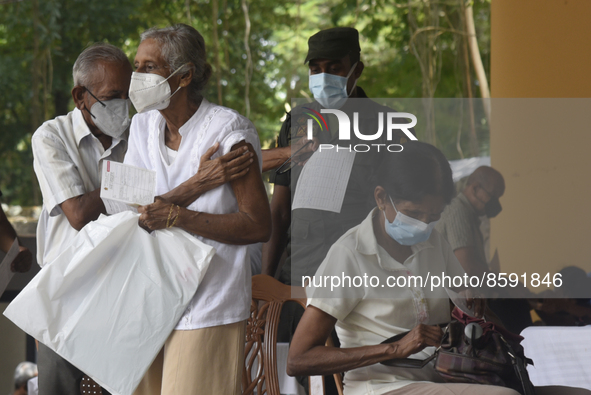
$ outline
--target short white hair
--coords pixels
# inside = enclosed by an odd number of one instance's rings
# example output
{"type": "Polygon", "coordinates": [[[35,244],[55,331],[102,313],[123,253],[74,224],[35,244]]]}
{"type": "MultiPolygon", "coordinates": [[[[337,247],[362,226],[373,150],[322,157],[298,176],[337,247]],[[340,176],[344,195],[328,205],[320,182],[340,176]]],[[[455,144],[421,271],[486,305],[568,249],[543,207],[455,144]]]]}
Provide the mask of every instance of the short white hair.
{"type": "Polygon", "coordinates": [[[198,102],[203,96],[203,92],[211,76],[212,72],[211,66],[206,59],[206,49],[204,40],[201,34],[194,28],[188,25],[182,24],[177,24],[172,26],[160,29],[156,28],[152,28],[141,34],[141,42],[148,39],[153,39],[159,44],[162,56],[170,68],[171,73],[181,68],[181,72],[187,72],[190,67],[194,70],[192,80],[189,86],[189,100],[193,102],[198,102]],[[191,66],[186,66],[190,62],[191,66]]]}
{"type": "Polygon", "coordinates": [[[86,48],[78,57],[73,67],[73,78],[74,86],[86,86],[91,85],[92,75],[97,69],[99,62],[110,62],[114,63],[119,62],[129,64],[129,60],[123,51],[113,45],[106,43],[96,43],[86,48]]]}
{"type": "Polygon", "coordinates": [[[26,384],[28,380],[38,375],[38,370],[36,364],[31,362],[22,362],[18,364],[15,370],[14,377],[15,389],[19,388],[26,384]]]}

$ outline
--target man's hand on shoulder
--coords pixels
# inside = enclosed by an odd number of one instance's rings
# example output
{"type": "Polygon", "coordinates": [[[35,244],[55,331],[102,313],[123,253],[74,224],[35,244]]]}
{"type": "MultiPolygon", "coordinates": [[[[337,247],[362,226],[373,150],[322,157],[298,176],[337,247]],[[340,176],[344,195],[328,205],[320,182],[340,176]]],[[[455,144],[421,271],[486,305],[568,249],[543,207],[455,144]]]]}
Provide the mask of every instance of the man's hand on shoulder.
{"type": "Polygon", "coordinates": [[[11,272],[17,272],[24,273],[29,271],[32,265],[33,256],[30,250],[26,247],[21,245],[19,248],[19,252],[18,254],[11,264],[11,272]]]}

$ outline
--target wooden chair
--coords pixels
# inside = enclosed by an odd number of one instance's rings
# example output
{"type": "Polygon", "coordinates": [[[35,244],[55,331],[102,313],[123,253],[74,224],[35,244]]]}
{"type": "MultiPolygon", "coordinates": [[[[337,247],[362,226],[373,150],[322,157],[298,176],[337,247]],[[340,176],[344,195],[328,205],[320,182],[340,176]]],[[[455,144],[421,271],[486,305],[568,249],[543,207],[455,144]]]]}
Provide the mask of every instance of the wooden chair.
{"type": "MultiPolygon", "coordinates": [[[[242,395],[250,395],[256,392],[257,395],[280,395],[279,384],[279,377],[277,369],[277,332],[282,307],[285,302],[292,301],[298,303],[304,308],[306,307],[306,298],[304,288],[286,286],[268,275],[257,275],[252,277],[252,298],[250,314],[247,324],[245,353],[246,357],[242,380],[242,395]]],[[[320,376],[309,376],[309,395],[324,395],[324,378],[320,376]]],[[[341,375],[337,374],[335,380],[339,389],[339,394],[342,395],[342,384],[341,375]]]]}
{"type": "Polygon", "coordinates": [[[80,386],[80,393],[83,395],[91,394],[102,395],[103,393],[102,388],[93,380],[86,375],[84,375],[81,381],[80,386]]]}

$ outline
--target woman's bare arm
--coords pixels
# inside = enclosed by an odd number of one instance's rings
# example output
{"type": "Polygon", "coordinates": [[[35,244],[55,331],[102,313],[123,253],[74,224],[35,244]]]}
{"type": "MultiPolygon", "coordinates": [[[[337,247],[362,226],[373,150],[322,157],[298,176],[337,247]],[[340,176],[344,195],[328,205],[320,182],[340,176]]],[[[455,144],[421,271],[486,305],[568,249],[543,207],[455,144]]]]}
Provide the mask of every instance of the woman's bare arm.
{"type": "Polygon", "coordinates": [[[412,330],[398,342],[351,348],[338,348],[325,346],[325,342],[336,324],[336,318],[313,306],[308,306],[297,328],[289,350],[287,366],[287,373],[291,376],[320,375],[333,374],[371,365],[394,358],[405,358],[429,346],[439,346],[442,334],[440,327],[435,326],[419,325],[412,330]]]}
{"type": "Polygon", "coordinates": [[[246,175],[253,160],[253,152],[249,151],[247,146],[241,147],[215,159],[211,159],[212,155],[219,149],[219,143],[216,143],[206,151],[201,159],[198,171],[195,175],[172,190],[161,196],[164,199],[182,207],[187,207],[200,196],[206,192],[226,183],[246,175]]]}
{"type": "MultiPolygon", "coordinates": [[[[238,212],[227,214],[213,214],[198,212],[175,206],[170,211],[172,201],[160,197],[152,204],[141,207],[137,210],[141,213],[140,220],[141,224],[151,230],[162,229],[166,227],[169,218],[171,213],[173,218],[178,216],[175,226],[198,235],[227,244],[249,244],[268,241],[271,231],[271,224],[269,204],[265,189],[263,184],[256,154],[254,154],[246,175],[235,179],[230,182],[238,203],[238,212]]],[[[233,146],[232,150],[240,149],[245,146],[254,153],[252,146],[243,141],[233,146]]]]}

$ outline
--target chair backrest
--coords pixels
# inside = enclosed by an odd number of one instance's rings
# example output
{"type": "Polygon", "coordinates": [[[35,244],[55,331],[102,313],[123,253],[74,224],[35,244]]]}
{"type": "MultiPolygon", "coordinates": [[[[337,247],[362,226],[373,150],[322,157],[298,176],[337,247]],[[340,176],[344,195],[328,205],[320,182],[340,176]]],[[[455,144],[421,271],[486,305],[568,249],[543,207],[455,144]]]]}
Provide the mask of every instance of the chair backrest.
{"type": "MultiPolygon", "coordinates": [[[[281,283],[272,277],[265,275],[257,275],[252,277],[252,298],[250,314],[247,324],[245,353],[246,357],[242,380],[242,395],[249,395],[255,393],[259,395],[280,395],[279,384],[279,375],[277,369],[277,334],[281,310],[285,302],[292,301],[299,304],[305,308],[306,304],[306,298],[304,288],[300,287],[292,287],[281,283]]],[[[322,376],[314,376],[309,378],[310,395],[317,395],[324,394],[324,382],[322,376]]]]}
{"type": "Polygon", "coordinates": [[[80,386],[80,394],[85,395],[91,395],[89,394],[96,395],[102,395],[103,393],[102,388],[93,380],[86,375],[84,375],[81,381],[80,386]]]}

